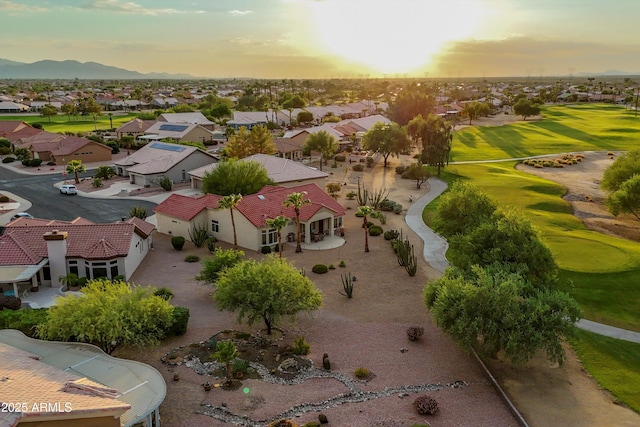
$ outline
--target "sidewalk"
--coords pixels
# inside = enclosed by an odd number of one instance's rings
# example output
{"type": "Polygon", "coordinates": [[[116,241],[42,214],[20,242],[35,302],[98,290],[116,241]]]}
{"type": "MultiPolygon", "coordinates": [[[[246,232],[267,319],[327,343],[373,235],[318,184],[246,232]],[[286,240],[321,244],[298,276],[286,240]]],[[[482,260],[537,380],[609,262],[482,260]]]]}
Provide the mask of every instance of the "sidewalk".
{"type": "MultiPolygon", "coordinates": [[[[449,265],[445,255],[448,248],[447,241],[424,224],[422,217],[422,212],[427,205],[445,191],[447,187],[446,183],[438,178],[432,177],[428,181],[431,187],[427,194],[414,202],[407,211],[405,221],[409,227],[421,237],[424,242],[424,258],[432,267],[438,271],[443,273],[449,265]]],[[[636,343],[640,343],[640,333],[611,326],[591,321],[585,319],[581,319],[575,324],[578,328],[604,336],[636,343]]]]}

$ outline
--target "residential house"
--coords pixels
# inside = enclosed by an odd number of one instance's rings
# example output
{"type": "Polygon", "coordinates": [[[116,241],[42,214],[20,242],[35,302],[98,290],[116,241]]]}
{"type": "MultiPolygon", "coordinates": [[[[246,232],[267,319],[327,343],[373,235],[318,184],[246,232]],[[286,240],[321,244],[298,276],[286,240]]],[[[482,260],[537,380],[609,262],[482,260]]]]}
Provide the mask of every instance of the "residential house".
{"type": "Polygon", "coordinates": [[[46,102],[48,101],[32,101],[28,104],[30,104],[30,110],[33,111],[37,112],[41,110],[44,106],[48,105],[52,105],[54,107],[59,111],[61,110],[62,102],[56,101],[46,102]]]}
{"type": "Polygon", "coordinates": [[[11,101],[0,101],[0,113],[4,114],[5,113],[16,113],[25,112],[29,110],[29,106],[11,101]]]}
{"type": "Polygon", "coordinates": [[[0,331],[0,359],[2,363],[3,377],[0,389],[0,401],[14,406],[6,406],[8,410],[0,412],[0,425],[10,427],[19,426],[64,427],[119,427],[160,426],[159,407],[166,397],[166,384],[161,374],[154,368],[143,363],[109,356],[95,346],[89,344],[70,342],[47,341],[30,338],[17,330],[5,329],[0,331]]]}
{"type": "Polygon", "coordinates": [[[186,172],[212,163],[218,160],[215,156],[192,146],[182,145],[160,142],[151,142],[125,158],[114,162],[117,174],[121,176],[129,176],[130,182],[147,187],[156,185],[159,178],[166,176],[174,182],[187,182],[188,177],[186,172]]]}
{"type": "Polygon", "coordinates": [[[273,140],[276,150],[276,156],[286,159],[297,161],[302,160],[303,156],[303,150],[306,140],[310,134],[305,131],[301,131],[294,134],[290,137],[276,138],[273,140]]]}
{"type": "Polygon", "coordinates": [[[89,279],[104,277],[112,279],[116,276],[122,276],[129,279],[151,248],[154,225],[137,218],[106,224],[97,224],[83,218],[78,218],[71,222],[41,219],[19,218],[6,225],[0,238],[0,284],[11,286],[15,296],[21,293],[19,287],[35,288],[44,286],[53,287],[61,286],[59,278],[70,273],[89,279]]]}
{"type": "Polygon", "coordinates": [[[43,129],[34,128],[29,124],[23,121],[0,121],[0,138],[6,138],[14,144],[20,139],[43,133],[43,129]]]}
{"type": "Polygon", "coordinates": [[[181,124],[157,121],[144,131],[144,135],[138,137],[139,140],[153,141],[168,140],[172,140],[178,142],[200,142],[204,143],[215,140],[217,137],[213,132],[197,124],[191,124],[187,123],[181,124]]]}
{"type": "Polygon", "coordinates": [[[182,124],[196,124],[201,126],[211,131],[215,131],[215,123],[206,118],[201,112],[187,112],[183,113],[164,113],[159,115],[157,119],[158,121],[171,123],[182,124]]]}
{"type": "MultiPolygon", "coordinates": [[[[262,154],[255,154],[239,160],[240,161],[251,161],[256,162],[265,167],[268,176],[276,185],[286,187],[293,187],[308,183],[314,183],[324,189],[326,179],[329,174],[307,166],[295,161],[270,155],[262,154]]],[[[220,163],[213,164],[204,166],[188,172],[191,180],[191,187],[195,189],[201,189],[204,175],[214,169],[220,163]]]]}
{"type": "Polygon", "coordinates": [[[263,111],[259,112],[253,112],[233,111],[233,118],[226,123],[227,127],[231,127],[238,131],[240,127],[245,127],[250,130],[254,126],[261,125],[265,125],[269,122],[274,122],[278,119],[274,117],[273,113],[263,111]]]}
{"type": "MultiPolygon", "coordinates": [[[[342,228],[345,209],[314,182],[294,187],[282,187],[266,186],[256,194],[244,196],[234,211],[234,218],[238,245],[251,250],[259,250],[264,246],[272,246],[277,244],[277,231],[267,225],[266,220],[281,215],[291,219],[281,232],[284,241],[292,241],[296,233],[295,212],[292,207],[286,208],[282,205],[290,193],[305,192],[310,203],[300,207],[300,227],[304,242],[310,243],[322,235],[337,236],[342,228]]],[[[165,234],[182,236],[189,240],[189,231],[195,226],[207,228],[209,234],[224,242],[233,243],[233,228],[229,210],[218,210],[218,203],[222,196],[210,194],[195,198],[174,194],[155,208],[158,231],[165,234]]]]}
{"type": "Polygon", "coordinates": [[[123,124],[115,130],[116,134],[119,139],[125,136],[130,136],[137,137],[144,134],[144,132],[156,122],[155,120],[142,120],[138,118],[135,118],[130,121],[123,124]]]}
{"type": "Polygon", "coordinates": [[[178,99],[177,99],[173,97],[163,97],[161,98],[157,98],[153,99],[151,104],[153,108],[154,107],[165,108],[169,108],[177,106],[179,103],[178,99]]]}
{"type": "Polygon", "coordinates": [[[63,165],[73,160],[78,160],[85,164],[99,162],[111,162],[112,158],[112,149],[108,146],[86,138],[59,134],[47,134],[53,137],[48,140],[44,140],[44,135],[36,135],[34,139],[39,141],[28,143],[27,147],[31,153],[32,158],[38,158],[45,162],[52,162],[63,165]]]}

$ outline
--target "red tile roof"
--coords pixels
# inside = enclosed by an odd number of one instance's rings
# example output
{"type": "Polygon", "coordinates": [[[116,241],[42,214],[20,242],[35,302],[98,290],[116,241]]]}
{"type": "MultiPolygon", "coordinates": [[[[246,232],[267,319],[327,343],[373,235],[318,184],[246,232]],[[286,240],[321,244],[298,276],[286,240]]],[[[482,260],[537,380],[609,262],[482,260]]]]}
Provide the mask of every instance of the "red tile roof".
{"type": "Polygon", "coordinates": [[[70,136],[64,136],[63,138],[53,141],[34,142],[29,145],[30,149],[36,152],[49,152],[56,156],[63,156],[72,154],[81,148],[90,145],[95,145],[104,147],[110,150],[110,148],[104,145],[88,139],[87,138],[70,136]]]}
{"type": "Polygon", "coordinates": [[[78,258],[98,260],[127,256],[132,241],[133,232],[146,239],[155,227],[149,223],[141,224],[139,219],[131,221],[106,224],[95,224],[82,218],[77,218],[74,222],[54,221],[21,218],[8,224],[0,238],[0,265],[31,265],[36,264],[48,256],[46,241],[42,238],[45,233],[55,230],[68,233],[67,244],[67,258],[78,258]]]}
{"type": "Polygon", "coordinates": [[[35,135],[43,132],[43,130],[35,128],[25,122],[21,121],[0,121],[0,137],[7,138],[13,143],[19,139],[35,135]]]}
{"type": "MultiPolygon", "coordinates": [[[[320,209],[324,207],[334,212],[335,216],[341,216],[345,215],[345,209],[332,197],[325,192],[315,183],[311,183],[295,187],[283,187],[265,186],[256,194],[244,196],[236,208],[236,210],[246,217],[255,227],[266,227],[266,219],[283,215],[289,218],[295,218],[294,207],[284,208],[283,203],[290,194],[296,192],[307,192],[306,198],[312,203],[303,206],[300,210],[300,219],[305,222],[315,215],[320,209]]],[[[184,220],[190,220],[204,209],[216,209],[221,196],[209,194],[196,199],[174,194],[156,207],[153,211],[184,220]]]]}

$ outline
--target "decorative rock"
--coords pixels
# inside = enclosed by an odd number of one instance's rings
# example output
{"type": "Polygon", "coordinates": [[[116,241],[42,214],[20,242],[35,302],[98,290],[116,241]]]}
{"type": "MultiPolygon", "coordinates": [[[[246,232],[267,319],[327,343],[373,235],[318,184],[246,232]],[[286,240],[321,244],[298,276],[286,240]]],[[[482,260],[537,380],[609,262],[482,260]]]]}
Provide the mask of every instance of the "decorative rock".
{"type": "Polygon", "coordinates": [[[289,370],[296,369],[298,365],[295,359],[291,358],[287,358],[289,359],[285,359],[278,367],[278,371],[285,371],[289,370]]]}
{"type": "Polygon", "coordinates": [[[318,415],[319,420],[321,424],[327,424],[328,422],[327,416],[326,415],[321,413],[321,414],[318,415]]]}
{"type": "Polygon", "coordinates": [[[177,381],[181,378],[180,377],[179,373],[175,373],[173,376],[173,380],[176,381],[177,381]]]}
{"type": "Polygon", "coordinates": [[[400,351],[401,353],[405,353],[409,351],[407,348],[401,348],[400,351]]]}
{"type": "Polygon", "coordinates": [[[280,354],[276,354],[275,357],[275,361],[278,362],[280,361],[281,357],[281,355],[280,354]]]}
{"type": "Polygon", "coordinates": [[[323,358],[323,368],[326,370],[331,370],[331,367],[329,358],[327,353],[324,353],[323,358]]]}

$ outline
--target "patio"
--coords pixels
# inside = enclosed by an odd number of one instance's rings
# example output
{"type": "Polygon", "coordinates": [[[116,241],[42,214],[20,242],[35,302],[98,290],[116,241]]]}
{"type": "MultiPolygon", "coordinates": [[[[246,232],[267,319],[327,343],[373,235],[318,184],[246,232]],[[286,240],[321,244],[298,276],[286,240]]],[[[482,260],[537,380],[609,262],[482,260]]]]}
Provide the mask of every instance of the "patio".
{"type": "MultiPolygon", "coordinates": [[[[337,236],[324,236],[322,240],[314,241],[307,243],[303,241],[301,242],[301,246],[303,250],[324,250],[336,248],[341,246],[346,243],[345,239],[337,236]]],[[[286,244],[295,248],[297,242],[293,241],[294,242],[286,242],[286,244]]]]}
{"type": "Polygon", "coordinates": [[[27,305],[31,308],[47,308],[51,306],[55,303],[55,299],[59,296],[74,295],[83,295],[79,292],[72,291],[62,292],[61,288],[45,286],[44,287],[40,287],[38,292],[29,292],[25,295],[20,295],[23,306],[27,305]]]}

